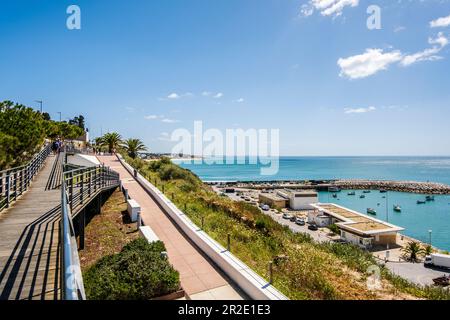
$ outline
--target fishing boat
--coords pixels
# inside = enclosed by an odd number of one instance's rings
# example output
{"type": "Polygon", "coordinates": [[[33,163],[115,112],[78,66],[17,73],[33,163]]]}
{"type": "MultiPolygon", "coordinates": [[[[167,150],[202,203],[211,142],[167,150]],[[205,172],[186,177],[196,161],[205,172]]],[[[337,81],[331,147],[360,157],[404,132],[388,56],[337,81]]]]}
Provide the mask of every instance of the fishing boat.
{"type": "Polygon", "coordinates": [[[396,212],[401,212],[402,210],[401,206],[399,205],[394,205],[393,210],[396,212]]]}
{"type": "Polygon", "coordinates": [[[376,215],[376,210],[371,208],[367,208],[367,214],[376,215]]]}
{"type": "Polygon", "coordinates": [[[387,190],[383,189],[380,189],[379,192],[382,193],[387,193],[387,190]]]}
{"type": "Polygon", "coordinates": [[[350,196],[356,195],[357,194],[353,191],[351,192],[346,193],[350,196]]]}
{"type": "Polygon", "coordinates": [[[435,200],[434,196],[426,196],[426,201],[434,201],[435,200]]]}
{"type": "Polygon", "coordinates": [[[360,195],[360,197],[361,199],[367,197],[364,195],[360,195]]]}
{"type": "Polygon", "coordinates": [[[364,190],[363,193],[367,193],[365,194],[370,193],[372,192],[369,190],[364,190]]]}
{"type": "Polygon", "coordinates": [[[424,204],[427,202],[424,200],[417,200],[417,204],[424,204]]]}
{"type": "Polygon", "coordinates": [[[332,194],[332,196],[333,198],[337,198],[337,194],[332,194]]]}

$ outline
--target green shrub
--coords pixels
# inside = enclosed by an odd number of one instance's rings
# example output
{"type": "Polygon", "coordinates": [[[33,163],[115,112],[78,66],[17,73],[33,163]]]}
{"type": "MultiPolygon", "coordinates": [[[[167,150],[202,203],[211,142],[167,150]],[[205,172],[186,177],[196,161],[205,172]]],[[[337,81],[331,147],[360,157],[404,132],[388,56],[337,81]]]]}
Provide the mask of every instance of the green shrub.
{"type": "Polygon", "coordinates": [[[180,288],[179,275],[177,271],[170,265],[168,261],[161,256],[161,252],[165,250],[164,244],[161,241],[150,244],[143,237],[133,241],[124,247],[120,253],[104,257],[84,273],[84,280],[87,299],[100,300],[146,300],[171,293],[176,291],[180,288]]]}

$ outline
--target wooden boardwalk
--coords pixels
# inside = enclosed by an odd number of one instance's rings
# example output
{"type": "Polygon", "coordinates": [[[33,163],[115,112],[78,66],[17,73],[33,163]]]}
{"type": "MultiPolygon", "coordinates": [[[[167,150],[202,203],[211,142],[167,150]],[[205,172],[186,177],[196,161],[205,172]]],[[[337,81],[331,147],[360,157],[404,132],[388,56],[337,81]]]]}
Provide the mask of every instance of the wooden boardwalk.
{"type": "Polygon", "coordinates": [[[31,185],[29,190],[22,196],[8,209],[0,213],[0,300],[10,299],[14,300],[27,299],[59,299],[60,258],[58,249],[59,243],[59,231],[61,191],[51,178],[60,176],[60,172],[54,170],[58,169],[56,156],[50,155],[47,159],[45,164],[31,185]]]}

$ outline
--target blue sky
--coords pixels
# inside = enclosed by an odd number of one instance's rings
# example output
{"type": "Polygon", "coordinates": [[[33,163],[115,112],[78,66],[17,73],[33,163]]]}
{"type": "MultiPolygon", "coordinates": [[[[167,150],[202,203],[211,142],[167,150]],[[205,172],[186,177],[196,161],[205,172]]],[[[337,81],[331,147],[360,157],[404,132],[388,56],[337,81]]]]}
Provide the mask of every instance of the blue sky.
{"type": "Polygon", "coordinates": [[[110,131],[118,131],[125,137],[140,137],[152,151],[170,151],[173,144],[167,141],[167,134],[180,127],[192,129],[194,120],[202,120],[206,128],[280,128],[280,152],[284,155],[450,155],[450,149],[450,24],[450,0],[401,1],[382,0],[215,0],[89,1],[77,0],[5,1],[0,2],[0,69],[3,75],[0,80],[0,100],[11,100],[36,107],[34,100],[44,100],[44,109],[56,119],[60,110],[64,119],[83,113],[93,136],[110,131]],[[66,8],[73,3],[81,8],[81,30],[67,30],[66,25],[66,8]],[[381,8],[381,30],[370,30],[366,27],[367,7],[373,3],[381,8]]]}

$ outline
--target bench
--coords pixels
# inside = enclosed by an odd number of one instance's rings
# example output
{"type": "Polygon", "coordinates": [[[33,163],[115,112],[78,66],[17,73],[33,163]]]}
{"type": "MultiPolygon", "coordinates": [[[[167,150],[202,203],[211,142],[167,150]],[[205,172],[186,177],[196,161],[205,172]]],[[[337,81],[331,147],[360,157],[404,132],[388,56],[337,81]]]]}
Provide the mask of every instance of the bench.
{"type": "Polygon", "coordinates": [[[132,199],[128,199],[127,202],[127,210],[130,218],[132,222],[136,222],[138,219],[138,215],[139,215],[141,211],[141,207],[140,206],[136,201],[132,199]]]}

